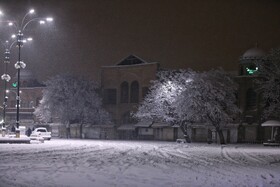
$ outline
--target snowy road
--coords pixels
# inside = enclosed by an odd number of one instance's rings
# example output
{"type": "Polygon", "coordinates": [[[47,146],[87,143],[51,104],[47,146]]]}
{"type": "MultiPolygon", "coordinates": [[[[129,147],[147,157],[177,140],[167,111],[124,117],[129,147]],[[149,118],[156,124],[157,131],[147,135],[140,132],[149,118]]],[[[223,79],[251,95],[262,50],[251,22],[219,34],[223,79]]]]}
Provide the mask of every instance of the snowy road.
{"type": "Polygon", "coordinates": [[[215,144],[210,145],[193,143],[191,144],[180,144],[172,142],[122,141],[78,140],[67,140],[55,139],[41,144],[0,144],[0,187],[33,187],[37,186],[50,187],[64,187],[68,186],[73,187],[107,187],[111,186],[124,187],[134,187],[138,186],[149,187],[156,186],[160,187],[197,186],[280,186],[280,147],[264,147],[261,145],[252,145],[244,144],[220,146],[215,144]]]}

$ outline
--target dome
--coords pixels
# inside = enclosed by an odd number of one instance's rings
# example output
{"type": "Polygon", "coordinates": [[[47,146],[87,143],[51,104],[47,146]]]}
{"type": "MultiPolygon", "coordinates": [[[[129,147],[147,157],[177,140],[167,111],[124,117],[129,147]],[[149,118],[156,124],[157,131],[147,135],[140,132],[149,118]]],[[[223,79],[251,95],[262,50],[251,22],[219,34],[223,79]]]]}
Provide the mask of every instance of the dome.
{"type": "Polygon", "coordinates": [[[248,49],[242,56],[242,59],[257,59],[262,57],[266,55],[266,53],[261,49],[257,47],[253,47],[255,48],[248,49]]]}

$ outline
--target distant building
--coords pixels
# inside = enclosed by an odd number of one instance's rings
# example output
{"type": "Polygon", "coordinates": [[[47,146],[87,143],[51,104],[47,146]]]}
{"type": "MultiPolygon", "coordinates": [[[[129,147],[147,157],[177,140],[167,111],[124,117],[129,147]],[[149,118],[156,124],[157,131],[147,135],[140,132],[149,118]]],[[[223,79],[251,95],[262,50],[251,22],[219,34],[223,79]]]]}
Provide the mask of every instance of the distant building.
{"type": "MultiPolygon", "coordinates": [[[[42,91],[45,86],[37,81],[37,80],[31,71],[27,69],[22,69],[20,73],[20,125],[21,125],[32,128],[37,125],[39,123],[35,120],[35,116],[33,114],[34,111],[36,106],[38,106],[39,102],[42,98],[42,91]]],[[[16,89],[17,83],[17,73],[14,78],[9,82],[10,84],[8,87],[9,92],[7,93],[8,99],[6,112],[6,116],[7,126],[11,127],[16,124],[16,103],[17,87],[16,89]],[[15,87],[12,86],[14,85],[15,87]]]]}
{"type": "MultiPolygon", "coordinates": [[[[154,121],[137,121],[131,117],[131,113],[136,111],[139,104],[148,92],[152,80],[155,80],[159,65],[157,62],[148,62],[135,55],[130,55],[114,65],[101,67],[101,93],[105,109],[111,114],[114,125],[99,125],[84,128],[84,137],[98,139],[133,139],[156,140],[167,140],[172,141],[183,137],[183,134],[178,126],[154,121]]],[[[263,140],[264,134],[261,124],[261,117],[262,107],[260,103],[261,99],[261,94],[254,81],[259,78],[257,74],[258,70],[254,62],[260,59],[265,55],[264,51],[257,47],[248,50],[240,57],[239,62],[238,74],[235,78],[239,84],[239,89],[237,93],[238,105],[242,112],[240,116],[240,120],[226,126],[223,130],[226,142],[236,143],[237,142],[258,142],[263,140]]],[[[37,81],[33,74],[29,71],[25,69],[21,71],[21,84],[20,88],[21,92],[20,115],[20,124],[29,127],[45,125],[38,123],[33,114],[35,108],[39,103],[42,97],[42,91],[45,86],[37,81]]],[[[187,130],[193,142],[205,142],[211,140],[217,141],[218,138],[215,130],[212,126],[200,124],[195,124],[187,130]]],[[[16,113],[16,88],[10,87],[11,92],[7,94],[9,95],[6,119],[8,126],[15,125],[16,113]]],[[[65,127],[58,125],[52,125],[53,134],[64,137],[65,133],[65,127]]],[[[71,124],[71,137],[79,137],[79,127],[71,124]]],[[[15,78],[12,82],[16,82],[15,78]]]]}
{"type": "Polygon", "coordinates": [[[263,134],[261,126],[261,114],[262,110],[261,101],[261,92],[256,85],[255,80],[260,78],[258,75],[258,68],[255,64],[255,62],[265,56],[267,54],[263,50],[257,47],[249,49],[240,57],[239,62],[239,74],[236,78],[239,85],[238,96],[238,105],[242,113],[240,117],[240,121],[238,131],[238,142],[251,142],[262,141],[263,137],[263,134]]]}
{"type": "MultiPolygon", "coordinates": [[[[258,87],[255,81],[260,78],[258,74],[259,67],[257,67],[255,62],[263,58],[266,54],[263,50],[257,47],[249,49],[240,57],[238,67],[238,73],[235,77],[235,79],[239,85],[237,95],[237,104],[241,112],[238,120],[231,124],[229,124],[223,128],[223,132],[226,142],[230,143],[243,142],[254,143],[263,141],[263,136],[264,134],[263,129],[261,126],[261,115],[262,111],[261,100],[261,92],[258,87]]],[[[205,142],[208,136],[212,139],[216,139],[217,142],[219,140],[214,128],[210,126],[198,125],[194,125],[191,129],[191,135],[192,141],[200,141],[205,142]]]]}
{"type": "Polygon", "coordinates": [[[101,67],[101,86],[103,98],[104,105],[106,110],[112,115],[113,120],[116,125],[117,134],[118,138],[123,139],[135,139],[137,135],[136,132],[136,127],[135,125],[137,121],[131,117],[131,112],[137,111],[137,106],[143,99],[147,93],[150,85],[150,81],[156,79],[156,75],[158,68],[158,63],[154,62],[150,63],[134,55],[130,55],[119,62],[113,66],[105,66],[101,67]]]}

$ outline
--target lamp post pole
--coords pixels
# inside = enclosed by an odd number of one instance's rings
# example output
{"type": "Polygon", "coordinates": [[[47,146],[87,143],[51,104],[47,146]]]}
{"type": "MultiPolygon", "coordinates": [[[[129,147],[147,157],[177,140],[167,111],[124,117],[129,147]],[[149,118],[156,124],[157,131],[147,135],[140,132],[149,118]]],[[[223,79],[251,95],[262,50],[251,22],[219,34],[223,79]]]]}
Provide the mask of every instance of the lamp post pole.
{"type": "Polygon", "coordinates": [[[17,92],[16,103],[17,101],[16,108],[17,106],[16,115],[16,137],[18,137],[20,136],[19,123],[19,116],[20,98],[20,69],[25,67],[25,65],[21,60],[21,48],[23,44],[23,34],[19,29],[19,31],[17,35],[17,46],[19,50],[18,51],[18,60],[15,66],[17,69],[17,92]]]}
{"type": "MultiPolygon", "coordinates": [[[[2,80],[4,80],[4,90],[3,107],[3,116],[2,131],[2,135],[4,138],[6,131],[6,124],[5,126],[6,120],[6,112],[7,100],[8,98],[6,94],[7,84],[11,78],[7,73],[8,64],[10,63],[10,53],[8,49],[6,49],[4,55],[5,55],[4,66],[4,73],[1,77],[2,80]]],[[[4,15],[3,14],[1,10],[0,11],[0,16],[4,15]]],[[[2,45],[5,47],[7,46],[1,41],[2,45]]]]}
{"type": "Polygon", "coordinates": [[[2,132],[2,137],[5,137],[6,131],[6,111],[8,96],[6,94],[7,86],[7,82],[9,82],[11,78],[10,77],[7,73],[8,65],[10,62],[10,53],[8,49],[6,48],[4,55],[5,55],[4,66],[4,73],[1,77],[2,80],[4,80],[4,90],[3,107],[3,115],[2,132]]]}
{"type": "Polygon", "coordinates": [[[25,29],[30,23],[35,21],[39,21],[40,24],[44,24],[47,22],[52,22],[53,20],[54,19],[50,17],[44,18],[43,19],[38,17],[33,18],[28,20],[27,17],[27,16],[35,13],[35,11],[36,10],[32,9],[30,11],[26,13],[22,20],[20,25],[13,21],[9,22],[9,26],[15,26],[18,31],[18,33],[16,36],[16,41],[18,49],[18,60],[15,64],[15,68],[17,69],[17,87],[16,106],[16,137],[19,138],[20,136],[20,132],[19,125],[20,121],[19,117],[20,97],[20,69],[26,67],[26,64],[22,61],[21,60],[21,49],[23,46],[24,41],[23,37],[23,33],[25,29]]]}
{"type": "MultiPolygon", "coordinates": [[[[10,62],[10,51],[12,47],[17,41],[18,40],[14,40],[9,46],[9,42],[8,39],[5,43],[1,42],[4,47],[5,47],[4,60],[4,73],[1,77],[1,79],[5,81],[4,84],[4,92],[3,109],[3,115],[2,132],[2,136],[4,137],[6,133],[6,110],[8,98],[7,94],[8,92],[7,88],[7,84],[11,79],[11,78],[7,73],[8,69],[8,65],[10,62]]],[[[27,41],[31,41],[33,39],[31,38],[27,38],[27,40],[26,40],[22,38],[21,39],[22,44],[27,41]]],[[[20,90],[19,93],[21,93],[20,90]]]]}

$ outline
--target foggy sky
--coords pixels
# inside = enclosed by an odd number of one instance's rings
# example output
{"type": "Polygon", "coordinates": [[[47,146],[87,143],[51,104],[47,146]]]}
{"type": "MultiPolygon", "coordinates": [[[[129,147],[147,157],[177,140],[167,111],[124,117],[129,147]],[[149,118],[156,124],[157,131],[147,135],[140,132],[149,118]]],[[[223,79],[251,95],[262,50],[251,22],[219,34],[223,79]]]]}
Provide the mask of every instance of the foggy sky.
{"type": "MultiPolygon", "coordinates": [[[[40,28],[36,25],[31,25],[25,33],[26,37],[30,33],[34,39],[33,43],[24,46],[22,57],[28,68],[36,74],[39,80],[43,81],[53,75],[63,72],[72,72],[76,74],[83,74],[99,80],[99,68],[104,65],[113,65],[130,54],[134,54],[150,62],[159,62],[162,68],[191,68],[195,70],[206,70],[217,67],[222,67],[227,70],[237,70],[239,57],[248,49],[258,43],[259,47],[266,51],[280,46],[280,0],[210,0],[127,0],[64,0],[0,0],[0,8],[11,18],[20,20],[30,7],[34,8],[39,16],[50,15],[55,19],[52,25],[40,28]]],[[[17,52],[15,48],[12,57],[12,62],[9,68],[10,73],[13,77],[15,73],[13,66],[16,60],[17,52]]],[[[4,35],[0,30],[0,39],[5,41],[4,35]]],[[[3,69],[1,64],[1,74],[3,74],[3,69]]]]}

